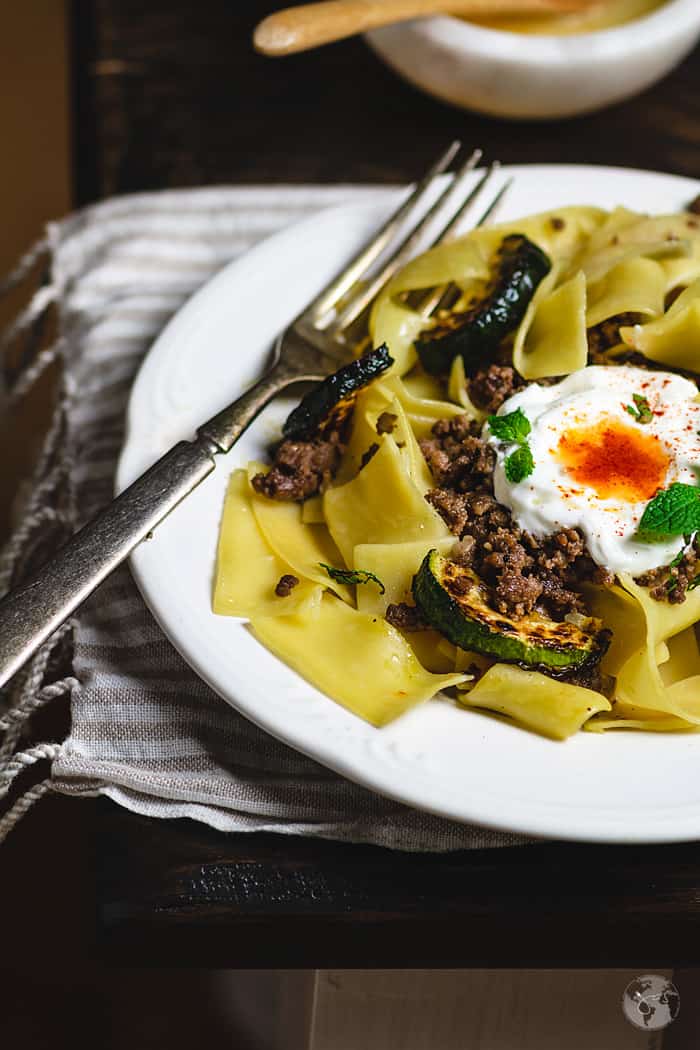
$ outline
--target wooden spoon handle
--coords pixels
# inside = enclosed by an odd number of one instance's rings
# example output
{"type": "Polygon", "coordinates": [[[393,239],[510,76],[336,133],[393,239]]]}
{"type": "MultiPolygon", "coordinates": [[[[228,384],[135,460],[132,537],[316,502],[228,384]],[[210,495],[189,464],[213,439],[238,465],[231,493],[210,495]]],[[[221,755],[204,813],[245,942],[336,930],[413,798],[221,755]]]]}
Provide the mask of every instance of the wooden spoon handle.
{"type": "Polygon", "coordinates": [[[298,52],[399,21],[433,14],[446,12],[471,16],[534,15],[576,11],[592,5],[592,0],[327,0],[283,9],[266,18],[255,28],[254,47],[263,54],[277,56],[298,52]]]}

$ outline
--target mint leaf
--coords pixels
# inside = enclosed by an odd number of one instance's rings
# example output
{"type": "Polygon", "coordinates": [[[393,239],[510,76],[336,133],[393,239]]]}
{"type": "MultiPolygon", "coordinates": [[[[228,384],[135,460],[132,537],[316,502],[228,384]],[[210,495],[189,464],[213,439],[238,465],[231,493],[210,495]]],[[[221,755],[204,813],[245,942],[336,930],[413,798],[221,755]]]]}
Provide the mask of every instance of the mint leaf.
{"type": "Polygon", "coordinates": [[[517,483],[523,480],[533,472],[534,468],[534,460],[530,449],[527,445],[523,445],[506,458],[504,465],[505,473],[507,480],[512,483],[517,483]]]}
{"type": "Polygon", "coordinates": [[[641,424],[645,424],[653,421],[653,414],[648,401],[644,396],[637,394],[633,394],[634,405],[627,404],[623,406],[627,412],[635,418],[635,420],[641,424]]]}
{"type": "Polygon", "coordinates": [[[521,409],[518,408],[512,412],[502,416],[492,415],[488,417],[488,423],[492,434],[498,439],[505,442],[516,442],[520,444],[524,443],[531,431],[531,424],[521,409]]]}
{"type": "Polygon", "coordinates": [[[503,416],[494,415],[488,416],[488,423],[492,434],[500,441],[511,443],[516,443],[521,446],[506,458],[504,465],[505,473],[507,480],[512,483],[518,483],[531,474],[534,469],[534,462],[531,451],[527,443],[527,438],[531,431],[531,424],[521,409],[517,409],[503,416]]]}
{"type": "Polygon", "coordinates": [[[385,588],[381,580],[374,574],[368,571],[362,570],[347,570],[337,569],[324,563],[318,564],[326,571],[330,578],[344,584],[363,584],[373,581],[380,587],[380,594],[385,594],[385,588]]]}
{"type": "Polygon", "coordinates": [[[633,400],[638,412],[638,423],[645,424],[653,421],[653,414],[648,401],[644,396],[637,394],[633,394],[633,400]]]}
{"type": "Polygon", "coordinates": [[[638,537],[646,541],[653,541],[674,536],[680,536],[700,530],[700,487],[679,483],[673,483],[666,489],[660,490],[646,506],[637,530],[638,537]]]}

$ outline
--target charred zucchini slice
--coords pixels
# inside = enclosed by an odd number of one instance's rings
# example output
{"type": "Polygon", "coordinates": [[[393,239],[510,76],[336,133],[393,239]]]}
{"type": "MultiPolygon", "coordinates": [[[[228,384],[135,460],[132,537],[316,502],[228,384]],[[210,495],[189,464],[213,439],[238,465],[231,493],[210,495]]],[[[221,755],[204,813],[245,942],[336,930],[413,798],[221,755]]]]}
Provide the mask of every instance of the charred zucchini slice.
{"type": "Polygon", "coordinates": [[[416,605],[425,619],[451,642],[460,648],[492,656],[498,660],[538,669],[554,675],[585,667],[599,660],[609,645],[610,632],[604,629],[600,620],[588,618],[579,625],[567,622],[557,622],[535,613],[518,620],[498,613],[489,604],[489,590],[470,569],[447,560],[435,550],[430,550],[413,580],[413,594],[416,605]]]}
{"type": "Polygon", "coordinates": [[[291,412],[283,426],[283,434],[285,438],[304,439],[322,435],[325,431],[342,429],[344,422],[351,414],[357,392],[387,370],[393,363],[387,345],[383,344],[378,348],[368,351],[359,358],[342,367],[307,393],[298,406],[291,412]]]}
{"type": "Polygon", "coordinates": [[[464,312],[452,312],[434,327],[423,331],[414,344],[424,369],[431,374],[446,374],[456,356],[461,354],[467,368],[480,363],[494,352],[500,342],[519,325],[538,286],[552,267],[547,255],[535,244],[522,234],[513,234],[504,238],[496,254],[493,267],[494,275],[485,296],[464,312]]]}

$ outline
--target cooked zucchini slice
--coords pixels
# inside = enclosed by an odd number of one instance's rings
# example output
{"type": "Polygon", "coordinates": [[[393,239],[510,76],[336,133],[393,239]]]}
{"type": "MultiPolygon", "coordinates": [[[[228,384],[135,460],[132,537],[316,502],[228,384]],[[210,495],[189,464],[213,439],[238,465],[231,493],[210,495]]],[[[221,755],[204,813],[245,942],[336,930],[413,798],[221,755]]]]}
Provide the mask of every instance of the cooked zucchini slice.
{"type": "Polygon", "coordinates": [[[414,578],[412,587],[414,599],[424,618],[451,642],[460,648],[492,656],[501,661],[541,670],[554,675],[587,666],[599,660],[609,645],[610,632],[604,629],[600,620],[589,618],[578,624],[554,621],[536,613],[517,620],[497,612],[491,607],[489,589],[472,570],[445,559],[435,549],[427,554],[414,578]]]}
{"type": "Polygon", "coordinates": [[[432,374],[447,374],[456,355],[462,355],[468,370],[492,355],[500,342],[519,325],[538,286],[551,268],[550,259],[539,247],[522,234],[513,234],[504,238],[496,254],[493,267],[494,275],[484,298],[470,306],[467,311],[450,313],[435,326],[422,332],[414,344],[424,370],[432,374]]]}
{"type": "Polygon", "coordinates": [[[304,439],[321,435],[330,429],[339,430],[351,414],[357,393],[394,364],[387,346],[383,345],[367,352],[359,358],[342,367],[311,390],[290,414],[283,426],[283,435],[287,438],[304,439]]]}

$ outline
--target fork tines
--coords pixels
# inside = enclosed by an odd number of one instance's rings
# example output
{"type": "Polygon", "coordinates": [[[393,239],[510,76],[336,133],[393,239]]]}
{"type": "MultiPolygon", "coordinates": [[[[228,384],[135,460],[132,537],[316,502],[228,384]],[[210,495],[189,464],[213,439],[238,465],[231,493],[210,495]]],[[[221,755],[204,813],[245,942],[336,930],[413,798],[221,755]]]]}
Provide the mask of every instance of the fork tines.
{"type": "MultiPolygon", "coordinates": [[[[305,328],[312,328],[332,343],[342,342],[345,333],[361,316],[387,282],[418,252],[455,237],[464,227],[467,216],[473,205],[484,198],[484,192],[500,166],[498,161],[493,161],[474,183],[473,174],[483,156],[482,150],[474,149],[436,195],[436,180],[446,172],[461,149],[461,143],[455,140],[434,162],[412,191],[380,229],[345,268],[315,298],[298,320],[305,328]],[[437,235],[431,233],[438,221],[442,224],[437,235]]],[[[491,219],[509,187],[508,181],[498,191],[472,226],[479,226],[491,219]]],[[[423,312],[430,313],[446,291],[437,288],[422,305],[423,312]]]]}

